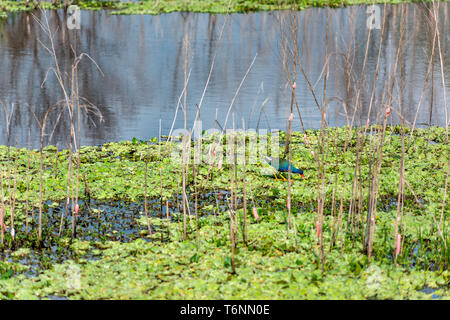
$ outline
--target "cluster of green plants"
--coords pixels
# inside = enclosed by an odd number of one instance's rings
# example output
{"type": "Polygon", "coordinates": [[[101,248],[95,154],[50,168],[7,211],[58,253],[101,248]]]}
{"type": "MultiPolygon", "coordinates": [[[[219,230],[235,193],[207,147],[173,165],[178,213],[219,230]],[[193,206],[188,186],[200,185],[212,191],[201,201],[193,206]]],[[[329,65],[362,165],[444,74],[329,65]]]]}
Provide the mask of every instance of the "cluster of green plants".
{"type": "MultiPolygon", "coordinates": [[[[179,192],[180,176],[180,163],[178,158],[171,154],[181,155],[172,145],[162,142],[160,147],[157,143],[141,143],[135,141],[110,142],[100,146],[86,146],[80,148],[81,174],[86,177],[88,190],[83,182],[79,185],[80,198],[88,191],[91,197],[99,200],[114,199],[125,199],[136,202],[144,196],[144,176],[146,163],[148,163],[148,186],[160,186],[159,168],[162,168],[163,200],[169,199],[179,192]]],[[[406,151],[405,157],[405,169],[408,181],[416,195],[420,195],[425,203],[432,204],[442,200],[449,152],[449,147],[445,142],[445,129],[437,127],[426,129],[416,129],[413,136],[414,141],[406,151]]],[[[15,196],[19,205],[26,200],[27,174],[30,178],[28,197],[30,204],[35,207],[39,205],[39,176],[40,154],[39,150],[0,146],[0,163],[5,175],[7,165],[13,167],[16,160],[18,177],[15,196]]],[[[344,199],[350,200],[350,189],[354,173],[356,141],[356,130],[353,129],[344,164],[341,160],[348,131],[347,127],[325,129],[330,138],[329,143],[337,146],[330,149],[328,156],[327,179],[329,187],[328,192],[332,192],[335,178],[344,191],[344,199]]],[[[302,180],[298,175],[293,177],[295,183],[292,184],[293,200],[295,204],[307,204],[317,198],[317,175],[316,164],[308,146],[304,142],[303,133],[295,131],[292,135],[292,161],[295,166],[304,170],[306,179],[302,180]]],[[[65,199],[69,153],[68,149],[58,150],[53,146],[45,146],[43,150],[43,200],[61,201],[65,199]]],[[[385,141],[380,188],[380,199],[397,199],[401,144],[398,127],[388,127],[385,141]]],[[[261,174],[261,167],[269,167],[262,157],[258,157],[258,163],[246,165],[247,188],[254,197],[267,197],[286,201],[287,191],[283,181],[277,181],[261,174]]],[[[212,180],[207,182],[210,166],[203,162],[199,167],[197,181],[209,188],[224,189],[229,188],[230,176],[227,170],[216,171],[212,180]]],[[[367,179],[368,170],[367,165],[370,154],[361,152],[362,180],[367,179]]],[[[311,146],[317,145],[320,131],[306,130],[311,146]]],[[[161,195],[159,188],[149,188],[147,196],[152,197],[161,195]]],[[[205,152],[215,137],[209,136],[202,140],[205,152]]],[[[407,202],[413,204],[412,194],[407,190],[407,202]]],[[[194,186],[189,177],[188,191],[194,191],[194,186]]],[[[281,143],[285,138],[285,133],[280,132],[281,143]]],[[[230,168],[224,159],[224,168],[230,168]]],[[[225,147],[223,157],[227,156],[225,147]]],[[[366,139],[371,139],[371,134],[366,139]]]]}
{"type": "MultiPolygon", "coordinates": [[[[70,3],[78,5],[82,9],[89,10],[112,9],[111,14],[123,14],[127,15],[136,14],[150,14],[154,15],[158,14],[174,12],[194,12],[224,14],[227,13],[242,13],[258,11],[291,10],[294,6],[294,2],[286,0],[209,0],[202,1],[194,0],[154,0],[132,1],[127,2],[115,1],[79,0],[75,0],[70,3]]],[[[295,0],[295,9],[300,10],[312,7],[323,7],[328,6],[334,8],[349,5],[381,3],[387,3],[392,4],[408,2],[419,2],[415,0],[308,0],[295,0]]],[[[31,0],[28,3],[24,0],[17,1],[5,0],[1,3],[2,8],[1,12],[2,16],[6,16],[6,12],[29,11],[39,8],[46,9],[56,9],[64,7],[64,1],[58,1],[54,4],[47,1],[38,1],[36,7],[31,0]]]]}
{"type": "MultiPolygon", "coordinates": [[[[404,266],[396,266],[386,257],[368,262],[366,256],[360,252],[361,244],[348,242],[344,251],[333,250],[328,254],[325,272],[321,272],[318,266],[318,248],[315,236],[313,215],[307,212],[296,215],[295,220],[298,227],[297,239],[299,243],[297,248],[292,235],[286,238],[286,216],[284,212],[260,210],[260,220],[251,219],[248,229],[248,244],[240,243],[236,249],[235,273],[231,267],[231,261],[227,215],[210,216],[199,218],[199,239],[197,243],[192,238],[182,241],[182,218],[174,219],[169,223],[171,241],[159,242],[159,234],[154,234],[155,240],[150,242],[139,240],[130,243],[110,242],[103,243],[102,258],[97,260],[79,259],[68,260],[61,264],[56,264],[33,279],[21,274],[0,280],[0,297],[10,299],[44,299],[57,296],[73,299],[413,299],[450,298],[449,282],[450,274],[447,269],[441,272],[404,266]],[[72,278],[73,266],[78,273],[79,284],[74,286],[67,282],[72,278]],[[425,292],[423,288],[435,288],[432,293],[425,292]]],[[[95,244],[87,242],[80,244],[75,242],[74,246],[86,248],[95,244]]],[[[162,223],[156,219],[151,220],[154,224],[162,223]]],[[[191,226],[189,235],[193,233],[195,226],[191,226]]]]}
{"type": "MultiPolygon", "coordinates": [[[[359,153],[359,182],[362,187],[362,212],[353,216],[348,214],[352,201],[352,186],[356,163],[357,128],[349,131],[348,127],[324,129],[327,137],[326,195],[322,231],[326,259],[321,263],[316,226],[318,186],[317,164],[310,150],[319,144],[320,130],[306,130],[309,145],[305,144],[304,133],[292,132],[291,143],[292,164],[305,171],[305,180],[295,175],[291,179],[291,216],[285,206],[288,193],[287,182],[263,173],[268,165],[263,161],[247,165],[243,176],[243,164],[210,165],[204,162],[195,167],[196,175],[187,175],[186,190],[193,215],[194,194],[213,194],[199,204],[199,217],[190,216],[185,227],[181,206],[175,206],[168,219],[157,209],[151,208],[149,221],[141,214],[141,224],[151,224],[154,234],[143,233],[141,239],[126,243],[103,240],[83,241],[69,238],[53,239],[53,243],[75,254],[69,260],[44,266],[37,277],[31,278],[21,272],[19,260],[1,264],[0,298],[45,298],[51,296],[92,299],[105,298],[181,298],[192,299],[213,298],[348,299],[376,298],[385,299],[449,297],[449,200],[446,180],[450,151],[443,128],[411,129],[398,126],[387,127],[384,141],[372,258],[369,262],[363,246],[370,151],[366,145],[383,128],[372,125],[363,139],[367,142],[359,153]],[[409,186],[405,191],[402,221],[402,250],[394,262],[394,226],[397,216],[399,169],[401,161],[402,129],[407,143],[404,155],[405,178],[409,186]],[[224,209],[217,206],[219,191],[233,193],[240,201],[243,197],[244,178],[247,198],[246,218],[247,226],[243,229],[244,210],[241,200],[234,208],[224,209]],[[67,271],[76,266],[81,278],[80,286],[67,286],[67,271]],[[236,244],[231,253],[230,234],[231,213],[234,209],[237,215],[236,244]],[[335,233],[340,197],[343,205],[343,228],[335,233]],[[83,256],[93,251],[102,258],[93,260],[83,256]],[[423,288],[435,288],[434,294],[423,292],[423,288]],[[232,186],[229,179],[234,175],[236,179],[232,186]]],[[[175,157],[181,144],[133,139],[82,148],[72,155],[75,169],[79,157],[80,179],[78,199],[92,198],[99,203],[109,200],[124,200],[132,202],[157,199],[162,204],[178,202],[182,189],[180,161],[175,157]]],[[[14,249],[34,248],[36,225],[26,236],[20,231],[32,213],[36,214],[41,205],[44,217],[49,207],[66,201],[70,151],[48,146],[41,151],[2,146],[0,150],[0,167],[2,175],[6,225],[11,226],[11,203],[14,203],[16,244],[23,248],[13,248],[10,234],[6,231],[2,250],[12,250],[13,255],[22,257],[32,253],[25,251],[16,254],[14,249]]],[[[205,150],[225,137],[206,135],[202,138],[205,150]]],[[[73,180],[69,194],[74,197],[75,186],[73,180]]],[[[82,205],[80,214],[91,214],[82,205]]],[[[281,143],[285,141],[286,133],[279,135],[281,143]]],[[[70,179],[76,179],[73,171],[70,179]]]]}

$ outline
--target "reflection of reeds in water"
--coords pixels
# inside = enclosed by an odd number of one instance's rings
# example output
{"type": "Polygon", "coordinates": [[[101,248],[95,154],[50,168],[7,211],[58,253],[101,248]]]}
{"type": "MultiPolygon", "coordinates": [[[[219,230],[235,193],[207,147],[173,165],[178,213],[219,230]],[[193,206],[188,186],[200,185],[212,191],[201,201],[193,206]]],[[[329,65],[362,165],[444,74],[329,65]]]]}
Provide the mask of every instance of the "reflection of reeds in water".
{"type": "MultiPolygon", "coordinates": [[[[100,72],[101,71],[97,64],[92,60],[88,54],[84,53],[77,55],[76,48],[69,44],[74,57],[69,74],[61,68],[56,51],[54,42],[55,34],[51,28],[46,13],[42,11],[42,20],[35,15],[33,17],[44,33],[48,38],[38,40],[52,59],[53,66],[48,69],[46,76],[42,83],[44,83],[50,75],[55,77],[63,95],[64,99],[51,106],[48,107],[41,120],[29,107],[29,109],[40,128],[39,167],[39,222],[37,234],[37,242],[39,247],[41,243],[42,234],[43,194],[43,169],[44,157],[43,150],[45,146],[45,137],[47,134],[48,125],[52,125],[50,138],[53,134],[54,130],[60,121],[68,115],[69,125],[69,143],[68,147],[69,153],[66,201],[66,216],[68,215],[69,207],[71,203],[72,217],[72,236],[75,237],[76,227],[76,215],[79,209],[78,204],[79,185],[81,177],[81,164],[79,151],[81,142],[81,113],[93,114],[101,119],[101,113],[90,101],[79,96],[78,83],[78,66],[83,58],[91,60],[100,72]],[[57,113],[56,122],[49,124],[48,120],[51,113],[57,113]],[[48,42],[46,45],[44,41],[48,42]],[[76,166],[74,170],[73,165],[76,166]]],[[[30,209],[28,206],[29,173],[27,170],[27,204],[26,231],[28,234],[28,213],[30,209]]],[[[4,112],[7,119],[8,128],[12,114],[4,107],[4,112]]],[[[56,156],[55,171],[55,175],[57,175],[58,167],[58,159],[56,156]]],[[[63,227],[63,216],[61,216],[60,235],[63,227]]],[[[9,150],[9,136],[10,130],[7,129],[9,150]]],[[[86,187],[88,181],[84,178],[86,187]]],[[[8,163],[8,172],[10,172],[9,167],[9,160],[8,163]]],[[[15,203],[15,200],[8,203],[15,203]]],[[[8,192],[10,195],[15,193],[8,192]]],[[[10,158],[8,150],[8,159],[10,158]]],[[[27,169],[29,171],[29,162],[27,169]]]]}

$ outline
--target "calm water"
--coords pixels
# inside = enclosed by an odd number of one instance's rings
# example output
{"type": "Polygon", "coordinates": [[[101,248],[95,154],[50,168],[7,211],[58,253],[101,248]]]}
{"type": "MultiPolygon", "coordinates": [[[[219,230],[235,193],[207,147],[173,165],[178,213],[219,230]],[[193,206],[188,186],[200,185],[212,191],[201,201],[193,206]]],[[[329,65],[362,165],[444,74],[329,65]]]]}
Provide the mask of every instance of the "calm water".
{"type": "MultiPolygon", "coordinates": [[[[67,31],[64,11],[47,12],[48,21],[55,35],[54,42],[61,69],[68,73],[73,59],[71,45],[80,53],[84,52],[97,62],[104,75],[85,56],[79,66],[79,95],[99,108],[104,121],[92,114],[81,117],[81,141],[83,145],[136,138],[147,139],[158,135],[160,119],[162,134],[169,134],[184,82],[185,53],[183,39],[189,36],[189,57],[187,71],[190,75],[187,90],[187,125],[191,126],[207,79],[225,16],[193,13],[175,13],[156,16],[114,16],[105,11],[81,13],[81,31],[67,31]]],[[[233,117],[237,128],[244,118],[247,128],[286,129],[290,105],[290,91],[283,63],[283,33],[292,48],[292,42],[286,27],[287,11],[230,15],[225,27],[209,85],[200,112],[203,129],[213,128],[217,110],[219,124],[223,126],[231,103],[246,72],[255,57],[254,63],[240,89],[229,115],[226,127],[232,127],[233,117]]],[[[387,93],[392,89],[393,123],[403,119],[409,124],[413,123],[417,113],[416,123],[421,126],[430,124],[444,126],[450,114],[450,76],[449,3],[439,3],[439,30],[445,86],[442,81],[440,58],[436,51],[430,71],[429,80],[424,89],[426,75],[429,64],[434,33],[428,8],[422,4],[387,6],[378,77],[370,120],[376,123],[389,98],[387,93]],[[403,46],[394,75],[394,68],[399,41],[402,11],[406,22],[402,40],[403,46]],[[444,106],[444,91],[447,98],[447,112],[444,106]]],[[[0,103],[10,112],[10,143],[27,146],[29,133],[32,146],[39,146],[39,123],[47,109],[63,99],[62,91],[49,68],[53,66],[53,60],[42,44],[49,45],[49,39],[29,13],[10,14],[8,19],[0,21],[0,103]]],[[[327,121],[330,126],[341,126],[348,122],[345,111],[352,114],[357,103],[356,124],[366,124],[377,61],[381,30],[374,29],[370,36],[367,62],[363,73],[364,58],[368,36],[366,6],[354,6],[346,8],[329,10],[329,68],[327,78],[327,121]]],[[[295,14],[298,26],[297,41],[301,63],[320,104],[322,104],[327,9],[309,9],[295,14]]],[[[320,114],[304,76],[297,68],[296,95],[305,128],[320,128],[320,114]]],[[[67,147],[67,115],[54,110],[50,115],[46,133],[46,142],[67,147]]],[[[7,120],[2,112],[0,120],[0,144],[7,144],[7,120]]],[[[173,128],[183,128],[183,115],[180,109],[173,128]]],[[[301,130],[296,111],[293,129],[301,130]]],[[[39,19],[44,19],[42,12],[34,12],[39,19]]]]}

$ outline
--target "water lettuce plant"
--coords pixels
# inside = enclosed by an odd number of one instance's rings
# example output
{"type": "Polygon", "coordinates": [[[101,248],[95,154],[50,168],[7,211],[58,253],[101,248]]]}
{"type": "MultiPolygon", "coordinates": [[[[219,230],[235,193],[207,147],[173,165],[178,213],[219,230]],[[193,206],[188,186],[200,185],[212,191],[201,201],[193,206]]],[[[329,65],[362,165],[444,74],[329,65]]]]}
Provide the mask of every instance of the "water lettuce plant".
{"type": "MultiPolygon", "coordinates": [[[[224,216],[217,218],[209,217],[202,219],[200,243],[196,245],[192,241],[150,242],[139,240],[129,243],[112,242],[103,250],[101,259],[75,262],[71,260],[55,265],[34,278],[28,278],[23,275],[0,280],[0,297],[18,299],[44,299],[54,297],[66,297],[72,299],[413,299],[450,298],[448,289],[449,273],[398,267],[383,261],[367,263],[367,258],[356,250],[330,253],[328,267],[324,274],[317,269],[314,247],[312,224],[307,214],[296,217],[297,224],[305,226],[300,234],[301,246],[296,249],[293,241],[285,238],[285,226],[278,215],[273,215],[274,221],[267,217],[261,222],[252,221],[248,228],[251,244],[238,246],[235,275],[231,270],[226,227],[218,228],[218,223],[227,224],[224,216]],[[75,268],[80,283],[75,287],[68,281],[75,276],[69,272],[75,268]],[[435,288],[431,294],[423,288],[435,288]]],[[[173,222],[171,226],[175,237],[182,224],[173,222]]]]}
{"type": "MultiPolygon", "coordinates": [[[[66,297],[76,299],[135,299],[139,298],[180,299],[414,299],[449,298],[449,200],[446,183],[450,151],[443,128],[435,127],[413,130],[388,125],[385,136],[371,260],[363,250],[364,229],[370,158],[369,148],[359,153],[361,199],[355,202],[353,191],[358,128],[327,128],[329,164],[326,169],[326,192],[322,230],[317,229],[317,169],[310,147],[319,144],[319,130],[307,130],[308,145],[300,131],[291,135],[292,160],[295,166],[304,170],[305,179],[292,175],[290,217],[287,208],[287,182],[274,179],[264,160],[246,164],[244,176],[242,163],[207,164],[202,162],[192,168],[197,174],[187,176],[188,217],[183,215],[182,179],[179,159],[173,156],[180,144],[136,139],[80,148],[79,156],[51,146],[44,147],[41,158],[39,151],[0,146],[0,165],[4,219],[0,289],[0,297],[9,299],[66,297]],[[402,203],[404,210],[401,223],[401,249],[396,257],[394,230],[397,214],[401,135],[403,129],[411,139],[405,152],[405,177],[408,183],[402,203]],[[36,229],[38,222],[41,160],[43,201],[42,214],[43,242],[37,247],[36,229]],[[75,174],[68,175],[69,160],[80,163],[80,186],[75,188],[75,174]],[[320,261],[319,231],[324,237],[326,259],[324,264],[320,261]],[[348,150],[342,162],[342,151],[346,143],[348,150]],[[351,214],[356,202],[360,208],[351,214]],[[77,216],[75,232],[72,217],[77,216]],[[70,193],[70,206],[65,205],[70,193]],[[27,272],[31,265],[34,272],[27,272]],[[14,221],[14,237],[11,232],[14,221]]],[[[224,137],[205,135],[202,140],[205,150],[224,137]]],[[[374,138],[380,128],[374,124],[363,138],[367,142],[374,138]]],[[[282,132],[279,137],[281,144],[286,140],[286,134],[282,132]]]]}

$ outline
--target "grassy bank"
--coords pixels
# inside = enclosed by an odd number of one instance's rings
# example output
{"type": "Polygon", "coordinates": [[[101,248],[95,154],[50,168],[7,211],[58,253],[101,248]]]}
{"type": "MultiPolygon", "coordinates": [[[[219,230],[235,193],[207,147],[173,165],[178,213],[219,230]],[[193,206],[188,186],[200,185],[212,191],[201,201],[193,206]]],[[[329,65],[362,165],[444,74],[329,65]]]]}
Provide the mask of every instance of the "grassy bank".
{"type": "MultiPolygon", "coordinates": [[[[445,129],[436,127],[415,130],[405,152],[404,171],[408,187],[404,192],[401,223],[402,245],[397,258],[392,257],[395,250],[394,229],[397,215],[401,139],[401,127],[387,127],[385,135],[371,260],[365,255],[363,244],[369,182],[370,143],[381,129],[373,125],[364,136],[358,138],[357,129],[339,128],[326,129],[328,157],[326,170],[324,213],[322,232],[326,260],[321,261],[317,224],[318,175],[314,158],[310,150],[319,144],[320,131],[307,130],[308,145],[302,133],[293,132],[291,144],[293,164],[305,171],[305,180],[292,176],[290,214],[287,209],[288,182],[277,180],[265,171],[268,166],[264,161],[246,165],[244,177],[242,165],[210,166],[204,163],[188,168],[196,173],[187,177],[186,187],[190,216],[184,221],[181,189],[182,181],[180,164],[173,155],[177,145],[157,144],[155,139],[148,141],[133,140],[80,149],[79,175],[73,170],[68,178],[69,152],[49,146],[42,151],[22,149],[0,147],[0,167],[2,174],[2,201],[6,212],[2,254],[8,258],[0,261],[0,298],[43,298],[60,297],[92,299],[107,298],[134,299],[138,298],[223,299],[363,299],[450,298],[449,245],[448,231],[450,210],[446,184],[450,147],[445,141],[445,129]],[[111,222],[118,231],[103,230],[101,225],[115,218],[110,214],[106,220],[107,206],[130,210],[141,227],[126,242],[114,237],[115,232],[126,232],[130,229],[111,222]],[[64,218],[65,202],[79,199],[79,217],[89,217],[81,221],[74,235],[71,229],[73,207],[64,218]],[[39,249],[36,244],[39,208],[42,210],[43,240],[39,249]],[[354,168],[359,170],[360,196],[354,197],[354,168]],[[37,275],[31,278],[27,271],[37,258],[37,275]],[[65,221],[58,237],[59,217],[65,221]],[[76,276],[76,285],[66,282],[76,276]],[[57,225],[49,218],[56,213],[57,225]],[[10,232],[13,223],[15,231],[14,240],[10,232]],[[248,206],[243,206],[244,194],[248,206]],[[61,258],[52,261],[52,255],[61,258]],[[76,185],[77,174],[81,181],[76,185]],[[244,230],[244,207],[246,225],[244,230]]],[[[204,145],[210,146],[214,136],[205,136],[204,145]]],[[[72,168],[77,168],[77,154],[72,154],[72,168]]],[[[280,139],[283,144],[286,135],[282,133],[280,139]]],[[[409,140],[410,131],[407,127],[405,133],[409,140]]]]}
{"type": "MultiPolygon", "coordinates": [[[[127,15],[136,14],[149,14],[154,15],[173,12],[188,12],[211,13],[222,14],[227,13],[229,0],[208,0],[204,1],[182,0],[164,0],[154,1],[146,0],[138,2],[102,1],[93,1],[76,0],[72,2],[85,10],[94,10],[109,9],[113,10],[110,14],[123,14],[127,15]]],[[[290,10],[293,5],[292,1],[280,0],[231,0],[228,13],[242,13],[259,11],[290,10]]],[[[328,5],[333,8],[351,5],[361,4],[386,3],[391,4],[415,2],[431,2],[430,0],[426,1],[406,0],[343,0],[300,0],[295,3],[297,10],[301,10],[312,7],[324,7],[328,5]]],[[[30,11],[38,7],[45,9],[55,9],[64,7],[59,0],[54,6],[51,2],[39,2],[36,7],[31,0],[27,6],[26,1],[15,1],[3,0],[0,6],[5,17],[7,12],[30,11]]]]}

